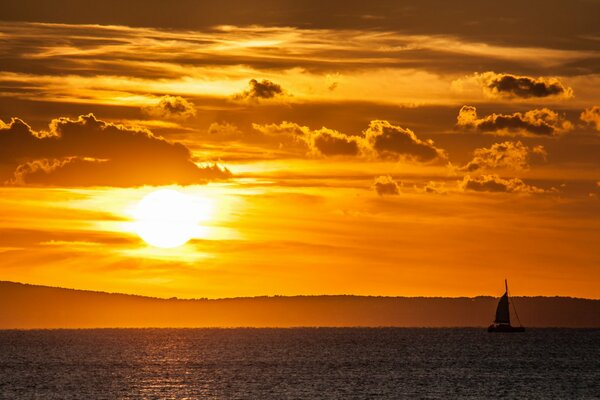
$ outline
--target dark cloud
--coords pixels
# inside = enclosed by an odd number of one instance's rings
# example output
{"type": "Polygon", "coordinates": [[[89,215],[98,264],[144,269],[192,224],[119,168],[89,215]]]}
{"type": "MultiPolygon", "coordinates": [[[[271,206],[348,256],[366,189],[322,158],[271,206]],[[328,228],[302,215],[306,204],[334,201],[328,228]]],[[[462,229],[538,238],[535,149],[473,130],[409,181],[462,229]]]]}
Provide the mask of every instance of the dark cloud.
{"type": "Polygon", "coordinates": [[[515,142],[508,141],[500,143],[496,143],[487,148],[479,148],[475,150],[473,159],[458,170],[472,172],[483,169],[485,170],[502,169],[524,170],[529,168],[529,161],[533,154],[545,159],[547,154],[543,146],[540,145],[530,148],[519,141],[515,142]]]}
{"type": "Polygon", "coordinates": [[[194,105],[182,97],[179,96],[163,95],[155,105],[142,108],[144,112],[149,115],[156,118],[177,119],[186,119],[195,116],[196,112],[194,105]]]}
{"type": "Polygon", "coordinates": [[[337,131],[324,128],[322,128],[316,131],[313,131],[308,140],[309,145],[312,151],[325,156],[356,156],[360,154],[360,149],[359,138],[346,135],[337,131]]]}
{"type": "Polygon", "coordinates": [[[600,106],[593,106],[587,109],[586,109],[581,113],[580,118],[583,122],[585,122],[594,126],[596,130],[600,132],[600,106]]]}
{"type": "Polygon", "coordinates": [[[5,183],[20,184],[31,183],[72,186],[93,186],[97,185],[124,186],[203,183],[210,179],[222,179],[231,176],[230,172],[217,166],[198,166],[193,160],[189,149],[178,143],[174,143],[153,135],[150,131],[122,126],[98,120],[92,113],[73,120],[66,118],[59,118],[52,121],[47,131],[36,132],[20,119],[15,118],[8,124],[0,123],[0,163],[12,167],[12,173],[2,178],[5,183]]]}
{"type": "Polygon", "coordinates": [[[234,96],[235,100],[250,100],[271,99],[276,97],[281,96],[285,93],[283,89],[280,85],[268,80],[259,81],[255,79],[251,79],[249,82],[249,88],[245,91],[241,93],[234,96]]]}
{"type": "Polygon", "coordinates": [[[373,189],[377,192],[377,194],[381,196],[386,195],[398,195],[400,191],[398,183],[390,176],[380,176],[374,179],[373,189]]]}
{"type": "Polygon", "coordinates": [[[492,72],[487,72],[479,75],[482,83],[489,93],[495,96],[505,97],[528,98],[540,98],[554,96],[568,98],[573,96],[573,92],[571,88],[565,86],[561,81],[556,78],[549,78],[541,77],[537,78],[507,74],[500,74],[492,72]]]}
{"type": "Polygon", "coordinates": [[[467,174],[459,185],[461,189],[466,191],[489,192],[520,193],[541,193],[546,192],[542,189],[531,185],[528,185],[518,178],[513,178],[505,179],[495,175],[484,175],[477,177],[472,177],[467,174]]]}
{"type": "Polygon", "coordinates": [[[393,125],[387,121],[381,120],[375,120],[370,122],[369,126],[364,132],[366,143],[369,149],[375,153],[379,158],[390,159],[406,158],[422,162],[427,162],[446,158],[442,149],[436,148],[432,140],[419,140],[412,130],[393,125]]]}
{"type": "Polygon", "coordinates": [[[561,115],[553,111],[546,108],[530,110],[524,113],[518,112],[511,114],[493,114],[480,118],[478,117],[476,108],[472,106],[463,106],[460,110],[457,119],[457,127],[468,129],[475,129],[482,132],[503,135],[546,136],[552,136],[567,132],[573,129],[573,125],[561,115]]]}
{"type": "Polygon", "coordinates": [[[366,158],[394,160],[405,159],[410,161],[427,162],[446,159],[445,152],[435,146],[432,140],[421,140],[410,130],[392,124],[383,120],[372,120],[368,128],[359,135],[350,135],[324,127],[317,130],[312,130],[308,127],[288,122],[277,124],[263,125],[253,124],[254,128],[268,135],[292,135],[306,144],[310,150],[309,154],[316,156],[361,156],[366,158]]]}

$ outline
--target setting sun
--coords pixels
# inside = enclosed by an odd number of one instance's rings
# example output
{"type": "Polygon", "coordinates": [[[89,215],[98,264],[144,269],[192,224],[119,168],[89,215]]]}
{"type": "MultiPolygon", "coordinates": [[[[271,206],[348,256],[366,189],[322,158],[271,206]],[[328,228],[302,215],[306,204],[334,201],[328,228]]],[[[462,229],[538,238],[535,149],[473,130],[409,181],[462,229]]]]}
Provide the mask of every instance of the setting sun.
{"type": "Polygon", "coordinates": [[[199,223],[208,219],[212,209],[211,204],[204,199],[185,194],[171,189],[161,189],[147,194],[137,205],[133,213],[135,220],[134,228],[136,232],[144,241],[152,246],[163,248],[174,248],[184,244],[196,236],[199,227],[199,223]]]}
{"type": "Polygon", "coordinates": [[[0,399],[217,398],[221,399],[438,398],[600,398],[600,235],[600,0],[549,1],[321,0],[252,1],[136,0],[0,0],[0,399]]]}

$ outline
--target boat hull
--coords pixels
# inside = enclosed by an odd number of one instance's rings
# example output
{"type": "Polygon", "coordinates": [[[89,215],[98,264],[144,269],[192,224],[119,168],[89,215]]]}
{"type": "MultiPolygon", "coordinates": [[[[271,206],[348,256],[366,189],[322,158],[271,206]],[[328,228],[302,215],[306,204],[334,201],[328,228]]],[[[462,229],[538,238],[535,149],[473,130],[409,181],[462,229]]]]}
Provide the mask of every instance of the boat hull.
{"type": "Polygon", "coordinates": [[[514,327],[510,325],[504,324],[493,324],[488,327],[488,332],[493,333],[516,333],[525,332],[525,328],[523,327],[514,327]]]}

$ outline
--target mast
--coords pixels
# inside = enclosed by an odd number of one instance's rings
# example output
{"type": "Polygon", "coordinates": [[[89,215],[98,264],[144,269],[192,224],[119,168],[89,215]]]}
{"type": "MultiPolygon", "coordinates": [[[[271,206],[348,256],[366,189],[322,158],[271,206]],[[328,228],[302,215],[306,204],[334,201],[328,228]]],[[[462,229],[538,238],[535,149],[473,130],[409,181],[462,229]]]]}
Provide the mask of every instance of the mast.
{"type": "MultiPolygon", "coordinates": [[[[518,315],[516,307],[514,303],[514,300],[510,300],[510,304],[511,304],[518,322],[520,327],[521,326],[522,326],[520,319],[518,315]]],[[[506,296],[508,297],[508,291],[507,280],[505,279],[506,296]]]]}
{"type": "Polygon", "coordinates": [[[508,289],[507,280],[505,277],[505,291],[508,295],[508,289]]]}

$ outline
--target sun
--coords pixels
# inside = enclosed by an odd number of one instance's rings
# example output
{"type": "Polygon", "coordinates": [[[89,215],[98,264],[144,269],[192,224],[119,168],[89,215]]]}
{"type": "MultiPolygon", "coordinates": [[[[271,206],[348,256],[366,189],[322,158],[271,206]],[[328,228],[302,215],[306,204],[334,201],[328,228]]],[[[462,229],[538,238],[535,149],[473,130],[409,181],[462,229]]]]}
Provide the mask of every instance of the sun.
{"type": "Polygon", "coordinates": [[[135,232],[149,245],[161,248],[174,248],[183,245],[196,236],[199,229],[199,223],[208,220],[212,211],[212,205],[207,199],[197,196],[189,195],[173,189],[160,189],[146,195],[133,210],[135,232]]]}

